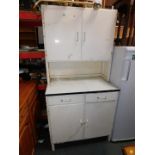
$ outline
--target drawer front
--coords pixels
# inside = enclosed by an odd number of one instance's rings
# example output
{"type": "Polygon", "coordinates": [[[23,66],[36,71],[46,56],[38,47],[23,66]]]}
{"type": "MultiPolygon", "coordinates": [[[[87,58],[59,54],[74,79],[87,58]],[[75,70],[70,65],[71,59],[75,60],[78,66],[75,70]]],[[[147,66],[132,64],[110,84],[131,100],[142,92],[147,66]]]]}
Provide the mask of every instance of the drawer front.
{"type": "Polygon", "coordinates": [[[84,103],[84,95],[82,94],[83,95],[76,94],[78,95],[67,95],[53,96],[46,96],[46,101],[47,105],[56,105],[69,104],[80,103],[84,103]]]}
{"type": "Polygon", "coordinates": [[[98,93],[86,94],[86,103],[93,102],[99,102],[108,101],[112,101],[117,100],[118,94],[118,92],[107,92],[105,93],[98,93]]]}

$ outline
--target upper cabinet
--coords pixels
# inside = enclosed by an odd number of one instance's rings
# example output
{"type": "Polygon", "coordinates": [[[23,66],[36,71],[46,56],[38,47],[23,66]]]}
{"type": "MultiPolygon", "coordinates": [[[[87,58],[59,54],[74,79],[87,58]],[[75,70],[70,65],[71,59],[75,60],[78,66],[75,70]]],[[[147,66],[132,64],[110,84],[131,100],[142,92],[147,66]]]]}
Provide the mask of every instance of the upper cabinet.
{"type": "Polygon", "coordinates": [[[91,60],[110,60],[111,54],[113,48],[114,32],[116,20],[116,16],[117,12],[116,10],[108,9],[103,9],[95,10],[92,8],[84,8],[72,7],[60,6],[46,5],[42,5],[42,15],[44,31],[44,39],[46,55],[46,59],[49,61],[58,61],[91,60]]]}
{"type": "Polygon", "coordinates": [[[108,9],[103,9],[95,10],[92,8],[85,8],[83,11],[82,28],[82,32],[83,37],[82,44],[82,59],[85,60],[109,60],[111,56],[111,53],[113,49],[114,38],[114,34],[116,21],[116,14],[117,14],[116,10],[108,9]]]}
{"type": "Polygon", "coordinates": [[[79,60],[81,57],[81,30],[81,20],[82,12],[77,8],[70,7],[56,6],[44,6],[42,11],[44,31],[44,38],[45,48],[47,56],[47,60],[55,60],[53,61],[62,60],[79,60]]]}

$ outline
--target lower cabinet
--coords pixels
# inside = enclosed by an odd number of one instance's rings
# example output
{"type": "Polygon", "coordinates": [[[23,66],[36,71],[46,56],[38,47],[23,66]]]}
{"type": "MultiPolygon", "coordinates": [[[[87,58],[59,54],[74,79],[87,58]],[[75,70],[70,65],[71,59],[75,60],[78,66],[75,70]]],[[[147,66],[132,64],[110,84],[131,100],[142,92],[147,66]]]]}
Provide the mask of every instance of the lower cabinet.
{"type": "Polygon", "coordinates": [[[53,143],[59,143],[64,142],[81,139],[83,138],[83,129],[80,123],[81,120],[83,120],[83,104],[79,103],[80,104],[61,105],[55,106],[48,106],[48,112],[49,122],[51,125],[50,131],[52,134],[52,139],[53,143]]]}
{"type": "Polygon", "coordinates": [[[105,93],[97,93],[70,95],[46,96],[47,106],[48,118],[50,135],[51,137],[52,148],[54,151],[54,144],[77,140],[86,139],[105,136],[110,136],[112,128],[115,111],[118,96],[118,92],[107,92],[105,93]]]}
{"type": "Polygon", "coordinates": [[[86,108],[85,115],[86,119],[85,134],[85,138],[91,138],[104,136],[109,135],[111,134],[112,124],[113,124],[113,120],[115,109],[115,102],[111,101],[113,102],[106,102],[90,103],[86,104],[86,108]]]}

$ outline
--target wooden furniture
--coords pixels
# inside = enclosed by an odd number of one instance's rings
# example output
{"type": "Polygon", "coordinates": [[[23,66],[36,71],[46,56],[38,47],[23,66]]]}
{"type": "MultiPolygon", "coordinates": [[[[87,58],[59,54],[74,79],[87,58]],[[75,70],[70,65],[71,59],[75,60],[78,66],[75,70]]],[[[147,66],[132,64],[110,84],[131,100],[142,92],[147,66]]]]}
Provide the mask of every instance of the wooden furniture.
{"type": "Polygon", "coordinates": [[[122,152],[123,150],[123,155],[135,155],[135,146],[133,145],[130,145],[123,147],[122,152]]]}
{"type": "Polygon", "coordinates": [[[19,44],[25,46],[23,45],[28,45],[34,47],[38,46],[37,45],[37,32],[35,27],[20,26],[19,33],[19,44]]]}
{"type": "Polygon", "coordinates": [[[25,82],[21,81],[19,83],[19,149],[20,155],[34,155],[35,153],[35,146],[37,141],[36,126],[37,107],[38,106],[37,97],[36,85],[34,81],[29,81],[25,82]]]}
{"type": "Polygon", "coordinates": [[[40,12],[28,11],[24,11],[20,10],[19,15],[19,42],[20,46],[23,45],[28,45],[34,47],[38,46],[37,45],[37,41],[38,43],[37,39],[38,35],[37,37],[37,26],[41,26],[42,24],[41,20],[41,16],[40,12]]]}

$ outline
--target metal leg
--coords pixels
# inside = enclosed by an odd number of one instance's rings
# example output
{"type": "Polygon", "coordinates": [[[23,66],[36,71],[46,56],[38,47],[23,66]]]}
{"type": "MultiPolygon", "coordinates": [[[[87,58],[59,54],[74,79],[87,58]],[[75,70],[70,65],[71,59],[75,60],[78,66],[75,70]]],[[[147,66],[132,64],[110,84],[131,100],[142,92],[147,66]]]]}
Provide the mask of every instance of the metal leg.
{"type": "Polygon", "coordinates": [[[52,151],[55,151],[55,145],[54,144],[50,144],[52,145],[52,151]]]}

